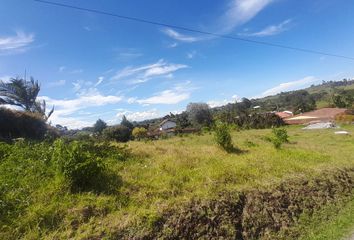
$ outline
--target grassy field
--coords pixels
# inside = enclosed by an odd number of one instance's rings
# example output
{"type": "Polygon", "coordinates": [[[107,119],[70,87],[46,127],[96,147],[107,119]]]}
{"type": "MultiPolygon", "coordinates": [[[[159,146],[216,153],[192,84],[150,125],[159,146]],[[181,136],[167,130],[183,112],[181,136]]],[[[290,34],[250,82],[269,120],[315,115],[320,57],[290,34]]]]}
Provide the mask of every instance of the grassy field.
{"type": "MultiPolygon", "coordinates": [[[[132,153],[131,159],[124,161],[106,160],[110,170],[120,178],[116,193],[104,194],[96,194],[88,192],[78,193],[70,193],[66,185],[54,173],[46,161],[40,161],[24,166],[24,174],[19,175],[18,170],[25,163],[17,163],[16,167],[5,162],[0,164],[0,185],[13,184],[11,178],[17,178],[16,186],[26,193],[26,198],[20,200],[25,202],[22,209],[17,209],[13,219],[2,222],[0,239],[22,238],[27,239],[65,239],[69,238],[82,239],[95,236],[99,237],[113,238],[112,233],[128,230],[137,235],[142,232],[151,230],[162,213],[195,199],[212,199],[224,192],[238,192],[253,189],[270,189],[286,179],[320,176],[324,170],[354,167],[353,151],[354,147],[354,126],[343,126],[343,128],[353,134],[348,136],[335,135],[333,129],[305,131],[298,127],[287,127],[291,142],[285,145],[278,151],[265,138],[271,134],[271,130],[249,130],[232,133],[233,142],[242,152],[227,154],[215,145],[212,134],[192,135],[155,141],[134,141],[127,144],[132,153]]],[[[319,232],[313,225],[304,224],[304,232],[311,232],[309,239],[316,239],[315,235],[319,232]]],[[[334,213],[331,222],[340,221],[342,218],[353,219],[352,205],[350,211],[336,218],[334,213]]],[[[346,221],[346,229],[353,227],[353,222],[346,221]]]]}

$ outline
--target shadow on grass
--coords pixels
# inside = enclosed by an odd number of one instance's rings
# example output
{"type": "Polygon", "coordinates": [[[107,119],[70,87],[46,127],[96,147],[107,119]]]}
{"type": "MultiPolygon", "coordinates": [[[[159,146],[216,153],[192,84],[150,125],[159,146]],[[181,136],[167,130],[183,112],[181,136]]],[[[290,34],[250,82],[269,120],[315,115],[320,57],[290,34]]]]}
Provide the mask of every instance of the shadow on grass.
{"type": "Polygon", "coordinates": [[[233,146],[233,147],[225,151],[228,152],[226,153],[241,155],[241,154],[245,154],[249,152],[248,150],[243,150],[239,148],[233,146]]]}
{"type": "Polygon", "coordinates": [[[86,180],[88,181],[79,182],[75,184],[72,184],[71,190],[73,193],[88,192],[93,192],[97,194],[107,194],[107,195],[120,193],[119,192],[120,188],[122,187],[123,183],[122,177],[113,172],[109,171],[106,171],[99,174],[93,178],[86,180]]]}

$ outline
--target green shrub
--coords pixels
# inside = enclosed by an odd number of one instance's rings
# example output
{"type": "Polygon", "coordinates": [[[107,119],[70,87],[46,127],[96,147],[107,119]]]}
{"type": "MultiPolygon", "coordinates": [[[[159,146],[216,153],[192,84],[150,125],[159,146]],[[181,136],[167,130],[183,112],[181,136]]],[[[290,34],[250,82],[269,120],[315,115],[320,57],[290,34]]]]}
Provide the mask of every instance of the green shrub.
{"type": "Polygon", "coordinates": [[[286,129],[280,128],[274,128],[272,131],[273,135],[270,139],[276,149],[280,149],[283,143],[285,143],[289,142],[288,137],[289,139],[286,129]]]}
{"type": "Polygon", "coordinates": [[[127,127],[122,125],[118,125],[116,126],[110,127],[103,130],[103,135],[105,139],[109,140],[113,140],[119,142],[126,142],[130,140],[131,136],[131,130],[127,127]]]}
{"type": "Polygon", "coordinates": [[[220,123],[216,123],[214,131],[215,131],[215,135],[214,133],[216,143],[223,149],[227,152],[232,152],[234,149],[231,136],[229,127],[227,124],[219,122],[220,123]]]}
{"type": "Polygon", "coordinates": [[[69,183],[73,191],[88,191],[93,190],[100,191],[101,186],[103,178],[103,174],[105,169],[105,166],[101,158],[96,156],[88,151],[84,143],[76,141],[70,143],[66,143],[62,140],[57,140],[54,144],[54,150],[52,159],[57,165],[59,171],[69,183]]]}
{"type": "Polygon", "coordinates": [[[147,129],[146,129],[143,127],[135,127],[132,132],[132,137],[133,135],[134,139],[140,140],[146,138],[147,136],[147,129]]]}
{"type": "Polygon", "coordinates": [[[33,139],[40,140],[44,138],[48,130],[48,126],[40,115],[32,113],[11,110],[0,107],[0,138],[8,139],[21,138],[33,139]]]}

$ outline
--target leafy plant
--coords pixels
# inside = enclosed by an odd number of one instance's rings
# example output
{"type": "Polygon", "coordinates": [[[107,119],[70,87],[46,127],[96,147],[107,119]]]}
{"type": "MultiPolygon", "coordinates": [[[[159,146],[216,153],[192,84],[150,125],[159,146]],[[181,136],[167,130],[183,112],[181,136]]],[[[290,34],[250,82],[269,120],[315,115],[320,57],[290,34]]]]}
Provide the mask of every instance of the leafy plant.
{"type": "Polygon", "coordinates": [[[131,135],[131,131],[128,127],[121,125],[116,125],[118,126],[109,127],[105,129],[104,128],[103,134],[104,138],[108,140],[113,140],[119,142],[126,142],[130,140],[131,135]]]}
{"type": "Polygon", "coordinates": [[[135,127],[132,132],[132,134],[135,139],[139,140],[143,139],[147,137],[147,129],[146,129],[142,127],[135,127]]]}
{"type": "Polygon", "coordinates": [[[288,134],[286,130],[287,129],[281,128],[274,128],[272,131],[273,136],[270,139],[276,149],[280,149],[283,143],[285,143],[289,142],[288,138],[289,138],[288,134]]]}
{"type": "Polygon", "coordinates": [[[96,156],[88,151],[84,143],[76,141],[70,143],[66,143],[62,140],[57,140],[54,144],[53,160],[57,165],[59,171],[69,183],[73,191],[80,191],[101,190],[99,185],[102,180],[103,173],[105,169],[105,166],[101,158],[96,156]]]}
{"type": "Polygon", "coordinates": [[[217,122],[214,130],[215,134],[214,133],[215,140],[217,144],[218,145],[227,152],[232,152],[234,149],[234,145],[233,145],[229,127],[226,123],[217,122]]]}

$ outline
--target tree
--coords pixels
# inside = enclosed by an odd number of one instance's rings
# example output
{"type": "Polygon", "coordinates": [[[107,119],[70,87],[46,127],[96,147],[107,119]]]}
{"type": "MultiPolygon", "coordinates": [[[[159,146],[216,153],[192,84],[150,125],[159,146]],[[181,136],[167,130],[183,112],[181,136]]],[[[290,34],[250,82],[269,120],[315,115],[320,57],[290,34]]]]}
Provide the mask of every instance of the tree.
{"type": "Polygon", "coordinates": [[[212,124],[212,116],[209,105],[205,103],[190,103],[189,105],[188,103],[187,109],[188,117],[190,121],[193,125],[198,127],[209,126],[212,124]]]}
{"type": "Polygon", "coordinates": [[[186,112],[182,112],[181,114],[176,115],[176,120],[177,128],[182,129],[189,127],[191,124],[188,118],[188,114],[186,112]]]}
{"type": "Polygon", "coordinates": [[[101,134],[104,129],[108,127],[107,126],[106,122],[102,121],[104,120],[98,119],[94,125],[93,128],[94,133],[96,133],[101,134]]]}
{"type": "Polygon", "coordinates": [[[50,112],[46,116],[46,104],[45,100],[41,101],[37,100],[38,94],[40,90],[40,84],[31,77],[30,81],[18,78],[12,78],[9,82],[5,82],[0,80],[0,105],[10,105],[19,107],[28,112],[36,113],[40,114],[46,121],[51,116],[54,111],[54,105],[50,112]]]}
{"type": "Polygon", "coordinates": [[[103,130],[103,135],[106,139],[110,140],[114,140],[118,142],[126,142],[130,140],[131,135],[131,131],[128,127],[121,125],[116,125],[118,126],[109,127],[103,130]]]}
{"type": "Polygon", "coordinates": [[[134,127],[133,124],[128,120],[127,119],[125,115],[123,115],[121,123],[121,125],[126,127],[130,129],[131,131],[134,127]]]}
{"type": "Polygon", "coordinates": [[[135,127],[132,132],[132,135],[135,139],[140,140],[147,137],[147,129],[146,129],[143,127],[135,127]]]}

